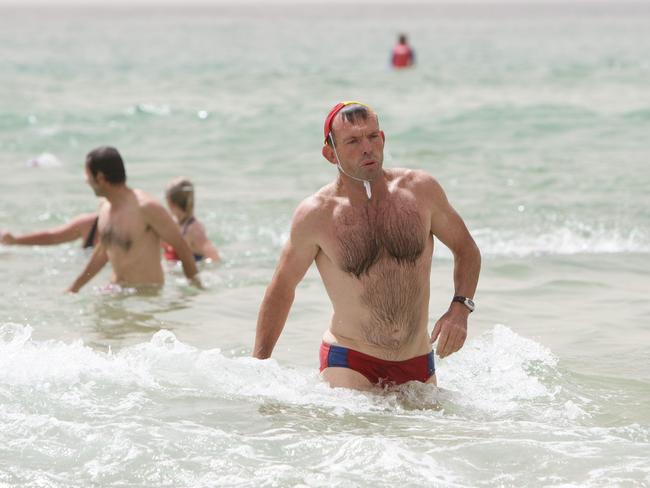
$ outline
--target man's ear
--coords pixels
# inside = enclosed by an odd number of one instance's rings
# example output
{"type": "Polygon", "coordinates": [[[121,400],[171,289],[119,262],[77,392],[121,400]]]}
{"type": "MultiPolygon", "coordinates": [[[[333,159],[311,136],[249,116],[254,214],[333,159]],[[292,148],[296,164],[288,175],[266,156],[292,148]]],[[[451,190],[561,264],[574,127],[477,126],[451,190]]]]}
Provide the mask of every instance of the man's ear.
{"type": "Polygon", "coordinates": [[[324,144],[322,149],[322,153],[323,157],[333,164],[337,164],[335,155],[332,146],[328,144],[324,144]]]}
{"type": "Polygon", "coordinates": [[[385,134],[383,130],[382,131],[381,129],[380,134],[382,138],[383,142],[385,142],[385,134]]]}
{"type": "Polygon", "coordinates": [[[102,185],[106,183],[107,181],[105,176],[103,172],[99,171],[98,171],[96,177],[95,175],[95,180],[97,183],[98,184],[102,185]]]}

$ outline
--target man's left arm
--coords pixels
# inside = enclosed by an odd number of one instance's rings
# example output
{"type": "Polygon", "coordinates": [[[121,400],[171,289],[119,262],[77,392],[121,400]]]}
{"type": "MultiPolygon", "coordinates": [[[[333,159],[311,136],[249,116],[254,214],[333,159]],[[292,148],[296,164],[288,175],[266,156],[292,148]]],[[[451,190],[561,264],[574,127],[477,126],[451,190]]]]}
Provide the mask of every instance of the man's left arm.
{"type": "MultiPolygon", "coordinates": [[[[433,180],[432,185],[433,204],[432,208],[431,231],[438,239],[450,249],[454,257],[454,294],[473,299],[477,286],[481,264],[481,256],[478,248],[461,217],[450,204],[442,188],[437,181],[433,180]]],[[[467,321],[470,311],[464,304],[452,301],[447,312],[437,321],[431,335],[431,342],[438,340],[436,351],[441,358],[458,351],[463,345],[467,335],[467,321]]]]}
{"type": "Polygon", "coordinates": [[[147,221],[162,240],[173,247],[182,263],[185,276],[194,284],[200,287],[201,285],[198,275],[198,270],[191,249],[181,234],[180,230],[167,211],[158,202],[152,201],[144,204],[142,208],[147,221]]]}

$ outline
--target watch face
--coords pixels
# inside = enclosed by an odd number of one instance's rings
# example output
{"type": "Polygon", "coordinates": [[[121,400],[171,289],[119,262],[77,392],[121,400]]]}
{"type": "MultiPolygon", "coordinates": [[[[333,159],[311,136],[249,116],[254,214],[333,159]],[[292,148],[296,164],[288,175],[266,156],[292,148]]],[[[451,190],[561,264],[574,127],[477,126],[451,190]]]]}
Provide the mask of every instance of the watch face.
{"type": "Polygon", "coordinates": [[[473,312],[475,308],[475,304],[472,299],[461,296],[454,296],[453,301],[462,303],[466,307],[471,311],[469,312],[473,312]]]}

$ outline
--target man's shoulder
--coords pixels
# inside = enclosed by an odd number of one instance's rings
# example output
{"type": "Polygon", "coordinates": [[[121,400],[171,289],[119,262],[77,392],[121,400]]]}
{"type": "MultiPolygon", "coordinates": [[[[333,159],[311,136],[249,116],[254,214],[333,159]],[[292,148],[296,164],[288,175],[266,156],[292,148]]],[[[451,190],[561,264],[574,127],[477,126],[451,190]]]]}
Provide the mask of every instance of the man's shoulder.
{"type": "Polygon", "coordinates": [[[135,201],[141,218],[149,225],[173,220],[168,211],[159,200],[144,191],[137,189],[133,189],[133,194],[135,197],[135,201]]]}
{"type": "Polygon", "coordinates": [[[139,189],[133,189],[133,194],[136,198],[137,204],[143,211],[159,211],[160,209],[164,209],[164,207],[160,201],[151,195],[144,191],[139,189]]]}
{"type": "Polygon", "coordinates": [[[395,187],[410,193],[419,201],[425,204],[436,205],[447,200],[444,189],[435,177],[423,170],[400,168],[393,169],[393,179],[395,187]]]}
{"type": "Polygon", "coordinates": [[[325,222],[329,220],[337,203],[336,196],[331,185],[327,185],[301,201],[294,212],[292,226],[297,226],[309,228],[315,231],[321,228],[325,222]]]}
{"type": "Polygon", "coordinates": [[[305,220],[311,220],[319,217],[327,212],[329,207],[332,205],[332,199],[330,196],[319,191],[318,192],[307,197],[300,202],[296,208],[294,215],[294,220],[298,219],[305,220]]]}
{"type": "Polygon", "coordinates": [[[404,168],[392,168],[386,171],[387,175],[391,181],[393,181],[400,186],[415,189],[419,187],[432,187],[439,186],[439,184],[435,177],[423,170],[404,168]]]}
{"type": "Polygon", "coordinates": [[[139,205],[145,205],[155,203],[160,203],[157,199],[150,194],[143,190],[136,188],[132,188],[133,195],[137,198],[139,205]]]}

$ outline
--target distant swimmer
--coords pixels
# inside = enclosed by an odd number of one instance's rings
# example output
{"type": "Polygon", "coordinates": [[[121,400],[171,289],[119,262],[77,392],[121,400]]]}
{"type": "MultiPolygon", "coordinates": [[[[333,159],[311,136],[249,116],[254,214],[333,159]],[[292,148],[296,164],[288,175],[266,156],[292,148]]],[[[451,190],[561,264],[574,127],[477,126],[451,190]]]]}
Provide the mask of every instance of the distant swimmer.
{"type": "Polygon", "coordinates": [[[433,177],[422,171],[399,168],[383,169],[385,135],[380,129],[377,115],[370,107],[358,102],[341,102],[333,107],[325,119],[322,156],[338,169],[336,179],[299,204],[292,219],[290,233],[260,307],[253,356],[262,359],[270,357],[284,326],[294,298],[296,287],[314,260],[333,307],[333,314],[320,346],[320,369],[323,377],[331,386],[364,389],[413,381],[436,383],[432,343],[438,339],[437,352],[441,358],[459,350],[466,339],[468,315],[474,308],[473,299],[480,271],[480,252],[460,216],[449,203],[442,187],[433,177]],[[454,255],[454,292],[447,310],[436,323],[430,336],[428,332],[430,281],[434,236],[447,246],[454,255]]]}
{"type": "Polygon", "coordinates": [[[406,35],[400,33],[397,44],[393,48],[391,56],[391,66],[397,69],[412,67],[415,63],[415,53],[412,47],[408,43],[406,35]]]}
{"type": "Polygon", "coordinates": [[[144,285],[161,285],[165,282],[161,261],[161,239],[169,243],[175,248],[182,263],[185,275],[199,287],[198,272],[190,249],[182,236],[178,227],[161,203],[141,190],[129,188],[126,184],[126,174],[122,158],[116,148],[104,146],[93,150],[87,155],[85,164],[86,180],[97,196],[105,197],[106,201],[100,206],[97,229],[99,234],[99,240],[87,265],[67,291],[77,292],[101,270],[109,260],[113,269],[112,282],[117,284],[144,285]]]}
{"type": "MultiPolygon", "coordinates": [[[[206,259],[217,263],[220,259],[217,249],[207,236],[203,225],[194,217],[195,193],[193,184],[187,178],[178,178],[170,182],[166,190],[166,195],[167,205],[179,226],[183,237],[187,242],[197,262],[206,259]]],[[[163,246],[165,258],[170,261],[178,261],[179,257],[174,248],[165,242],[163,246]]]]}
{"type": "Polygon", "coordinates": [[[55,245],[76,240],[81,239],[83,248],[92,248],[97,242],[98,238],[97,229],[98,216],[97,212],[78,215],[65,224],[56,228],[15,236],[12,233],[0,231],[0,243],[8,245],[55,245]]]}
{"type": "Polygon", "coordinates": [[[36,157],[30,159],[26,162],[27,166],[37,168],[47,168],[58,167],[62,165],[60,160],[54,155],[49,153],[43,153],[36,157]]]}

